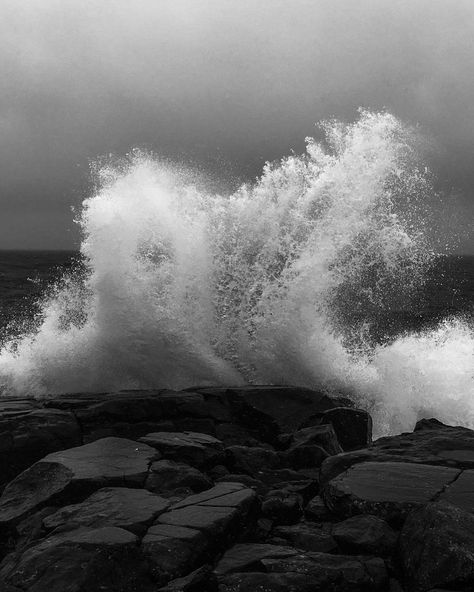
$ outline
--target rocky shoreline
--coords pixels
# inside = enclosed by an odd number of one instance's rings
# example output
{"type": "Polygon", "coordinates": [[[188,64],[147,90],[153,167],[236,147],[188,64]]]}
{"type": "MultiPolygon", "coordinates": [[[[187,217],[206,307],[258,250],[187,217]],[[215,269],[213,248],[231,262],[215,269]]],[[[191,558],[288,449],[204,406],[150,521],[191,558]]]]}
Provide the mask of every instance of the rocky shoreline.
{"type": "Polygon", "coordinates": [[[296,387],[254,386],[230,388],[198,387],[181,392],[163,390],[65,395],[46,400],[7,399],[0,402],[0,592],[399,592],[474,591],[474,430],[446,426],[434,419],[420,420],[413,432],[372,441],[371,418],[365,411],[353,408],[351,401],[296,387]]]}

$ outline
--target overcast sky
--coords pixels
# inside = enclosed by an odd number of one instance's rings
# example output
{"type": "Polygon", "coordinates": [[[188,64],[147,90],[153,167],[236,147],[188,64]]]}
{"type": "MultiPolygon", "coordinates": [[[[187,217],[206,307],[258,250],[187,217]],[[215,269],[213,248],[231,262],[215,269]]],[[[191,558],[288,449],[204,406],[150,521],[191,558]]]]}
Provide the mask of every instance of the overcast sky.
{"type": "Polygon", "coordinates": [[[226,178],[255,178],[264,162],[304,148],[304,137],[315,133],[314,123],[329,116],[354,121],[359,106],[375,109],[385,108],[408,122],[418,124],[436,148],[429,154],[430,164],[450,197],[435,208],[440,234],[459,235],[457,250],[474,252],[474,0],[0,0],[0,248],[67,248],[79,245],[71,209],[86,197],[89,160],[108,153],[124,154],[133,146],[144,146],[170,158],[197,163],[226,178]]]}

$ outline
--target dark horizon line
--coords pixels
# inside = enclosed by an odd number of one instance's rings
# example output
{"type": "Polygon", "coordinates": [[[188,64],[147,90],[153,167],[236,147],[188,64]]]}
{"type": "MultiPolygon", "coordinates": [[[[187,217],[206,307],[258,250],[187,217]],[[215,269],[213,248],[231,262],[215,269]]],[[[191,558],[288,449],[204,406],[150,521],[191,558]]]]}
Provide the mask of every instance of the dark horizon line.
{"type": "MultiPolygon", "coordinates": [[[[46,249],[42,248],[0,248],[0,253],[41,253],[80,253],[80,248],[76,248],[66,249],[62,248],[58,249],[50,248],[46,249]]],[[[461,253],[453,252],[451,253],[435,253],[436,256],[443,257],[455,256],[460,257],[474,257],[474,253],[461,253]]]]}

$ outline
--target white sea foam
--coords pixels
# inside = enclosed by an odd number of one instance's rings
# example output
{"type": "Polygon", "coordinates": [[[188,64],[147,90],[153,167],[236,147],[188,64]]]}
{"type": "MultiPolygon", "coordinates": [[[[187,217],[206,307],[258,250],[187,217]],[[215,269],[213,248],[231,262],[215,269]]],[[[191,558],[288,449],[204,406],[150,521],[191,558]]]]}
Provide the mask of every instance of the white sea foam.
{"type": "Polygon", "coordinates": [[[276,164],[266,166],[260,180],[224,197],[199,190],[187,176],[137,151],[121,161],[97,169],[97,191],[85,201],[78,221],[83,231],[82,251],[87,269],[64,280],[45,301],[36,331],[4,344],[0,357],[0,382],[5,396],[19,394],[40,397],[67,391],[108,391],[124,388],[170,387],[180,388],[198,384],[224,384],[246,382],[292,383],[346,393],[373,412],[378,434],[411,429],[417,418],[429,415],[448,422],[474,426],[474,334],[466,320],[452,319],[429,331],[409,334],[379,344],[369,337],[370,320],[407,301],[411,290],[418,286],[433,256],[425,242],[419,208],[431,190],[425,167],[417,162],[415,135],[390,114],[361,112],[359,121],[349,126],[334,121],[324,124],[326,142],[320,144],[308,138],[306,155],[289,157],[276,164]]]}

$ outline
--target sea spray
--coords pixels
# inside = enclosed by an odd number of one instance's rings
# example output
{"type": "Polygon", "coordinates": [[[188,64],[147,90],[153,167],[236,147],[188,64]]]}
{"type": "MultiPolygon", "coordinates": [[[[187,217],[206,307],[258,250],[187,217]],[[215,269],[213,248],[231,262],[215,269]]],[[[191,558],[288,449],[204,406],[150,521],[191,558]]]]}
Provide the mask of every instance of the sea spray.
{"type": "Polygon", "coordinates": [[[266,165],[261,178],[227,196],[206,193],[185,174],[138,151],[117,162],[95,167],[96,192],[84,202],[78,219],[83,235],[81,250],[85,268],[63,279],[44,301],[36,330],[4,343],[0,356],[0,378],[3,395],[45,396],[66,391],[110,391],[123,388],[186,387],[195,384],[236,384],[246,382],[291,383],[348,394],[373,413],[378,434],[411,429],[417,418],[431,414],[447,422],[474,426],[474,338],[469,322],[454,318],[423,332],[394,336],[379,331],[388,312],[408,307],[433,259],[425,238],[421,208],[432,192],[429,173],[418,159],[416,135],[390,114],[361,111],[358,122],[348,125],[335,121],[324,123],[325,143],[308,138],[306,154],[266,165]]]}

